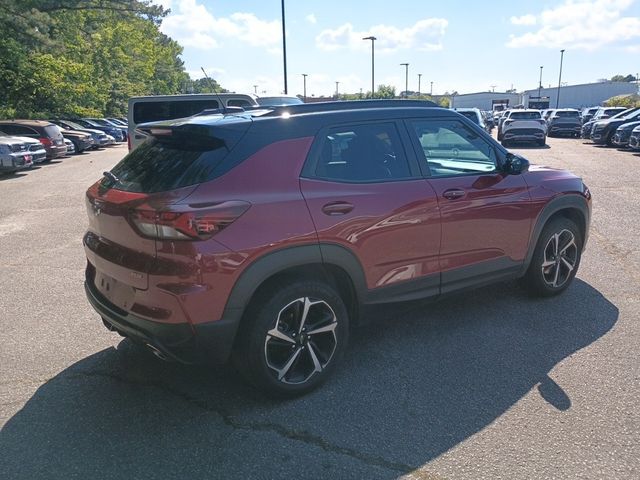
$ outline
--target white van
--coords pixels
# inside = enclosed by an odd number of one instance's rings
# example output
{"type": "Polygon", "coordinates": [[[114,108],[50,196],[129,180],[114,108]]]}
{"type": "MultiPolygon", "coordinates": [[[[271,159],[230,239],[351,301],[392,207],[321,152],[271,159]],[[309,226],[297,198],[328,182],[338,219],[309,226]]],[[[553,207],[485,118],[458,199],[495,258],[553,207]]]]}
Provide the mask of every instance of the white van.
{"type": "Polygon", "coordinates": [[[188,117],[201,112],[206,109],[215,109],[223,107],[250,107],[258,105],[254,95],[230,93],[222,93],[218,94],[191,94],[133,97],[128,100],[128,126],[129,150],[133,150],[145,140],[146,136],[140,132],[136,132],[137,125],[142,123],[175,119],[188,117]],[[224,102],[222,107],[220,101],[224,102]]]}

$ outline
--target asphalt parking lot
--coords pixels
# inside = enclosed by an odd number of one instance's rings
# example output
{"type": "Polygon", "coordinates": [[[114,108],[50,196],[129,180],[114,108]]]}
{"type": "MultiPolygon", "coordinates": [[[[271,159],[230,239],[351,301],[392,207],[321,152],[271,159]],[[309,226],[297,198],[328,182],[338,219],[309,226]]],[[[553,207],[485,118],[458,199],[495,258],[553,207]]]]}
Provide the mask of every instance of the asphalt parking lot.
{"type": "Polygon", "coordinates": [[[242,383],[230,367],[191,367],[165,363],[105,329],[85,298],[82,284],[85,261],[81,241],[86,222],[83,192],[126,153],[126,145],[77,156],[0,180],[0,461],[3,479],[259,478],[420,479],[638,478],[640,467],[640,356],[640,240],[640,155],[586,144],[583,140],[549,138],[547,148],[513,148],[534,162],[564,168],[582,175],[594,195],[594,212],[589,243],[576,281],[563,296],[544,300],[527,298],[515,284],[499,284],[436,303],[392,306],[376,312],[375,323],[354,333],[345,360],[336,376],[320,390],[290,402],[269,400],[242,383]]]}

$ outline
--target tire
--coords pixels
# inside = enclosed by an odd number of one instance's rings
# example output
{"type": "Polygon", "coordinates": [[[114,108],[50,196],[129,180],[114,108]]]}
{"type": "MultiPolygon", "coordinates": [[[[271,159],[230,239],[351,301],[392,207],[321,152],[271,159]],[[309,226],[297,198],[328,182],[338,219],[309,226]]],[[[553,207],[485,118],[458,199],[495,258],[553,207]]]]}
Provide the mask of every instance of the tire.
{"type": "Polygon", "coordinates": [[[614,132],[613,132],[607,137],[606,141],[606,145],[610,147],[612,147],[614,146],[613,141],[614,132]]]}
{"type": "Polygon", "coordinates": [[[574,222],[568,219],[561,217],[553,220],[545,226],[537,242],[531,262],[523,280],[524,287],[533,295],[545,297],[557,295],[564,291],[574,279],[580,264],[583,241],[580,231],[574,222]]]}
{"type": "Polygon", "coordinates": [[[317,388],[330,376],[343,356],[348,340],[348,314],[344,303],[335,290],[323,282],[300,280],[267,290],[251,301],[242,323],[232,357],[232,361],[241,375],[253,385],[269,394],[284,397],[298,396],[317,388]]]}

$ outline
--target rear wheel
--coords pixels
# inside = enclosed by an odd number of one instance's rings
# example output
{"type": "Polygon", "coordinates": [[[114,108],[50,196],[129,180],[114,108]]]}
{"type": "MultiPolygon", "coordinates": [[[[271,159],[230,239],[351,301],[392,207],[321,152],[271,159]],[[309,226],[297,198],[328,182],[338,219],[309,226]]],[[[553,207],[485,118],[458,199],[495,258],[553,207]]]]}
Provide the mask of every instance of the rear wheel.
{"type": "Polygon", "coordinates": [[[331,374],[344,353],[348,338],[348,316],[346,307],[338,294],[325,283],[313,281],[295,281],[283,287],[266,291],[252,302],[246,313],[233,356],[233,362],[244,377],[257,387],[269,393],[281,396],[294,396],[309,392],[325,381],[331,374]]]}
{"type": "Polygon", "coordinates": [[[541,296],[551,296],[559,294],[571,284],[577,272],[581,258],[582,246],[582,236],[577,226],[570,220],[562,217],[552,221],[545,226],[539,238],[529,267],[523,279],[525,287],[533,294],[541,296]]]}

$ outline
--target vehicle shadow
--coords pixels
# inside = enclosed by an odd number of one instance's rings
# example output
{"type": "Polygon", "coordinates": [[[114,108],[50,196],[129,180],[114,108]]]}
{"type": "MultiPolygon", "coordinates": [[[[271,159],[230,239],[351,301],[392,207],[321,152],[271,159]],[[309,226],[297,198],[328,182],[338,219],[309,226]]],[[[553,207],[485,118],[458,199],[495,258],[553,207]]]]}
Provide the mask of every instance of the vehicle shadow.
{"type": "Polygon", "coordinates": [[[551,146],[547,144],[543,145],[539,145],[528,143],[511,143],[508,148],[511,149],[536,150],[549,149],[551,148],[551,146]]]}
{"type": "Polygon", "coordinates": [[[163,363],[125,339],[115,348],[106,349],[81,360],[42,385],[20,411],[9,420],[0,434],[1,468],[6,478],[92,478],[97,471],[101,478],[215,478],[392,478],[420,467],[488,426],[533,389],[545,403],[561,412],[572,408],[572,399],[548,375],[557,363],[602,337],[617,321],[618,309],[588,283],[578,280],[561,296],[543,300],[529,298],[512,284],[499,284],[434,304],[421,303],[380,308],[372,325],[354,331],[348,353],[335,377],[311,395],[288,401],[270,399],[244,385],[230,367],[193,367],[163,363]]]}
{"type": "Polygon", "coordinates": [[[0,173],[0,181],[15,179],[27,176],[27,174],[28,170],[20,170],[20,171],[8,173],[0,173]]]}

